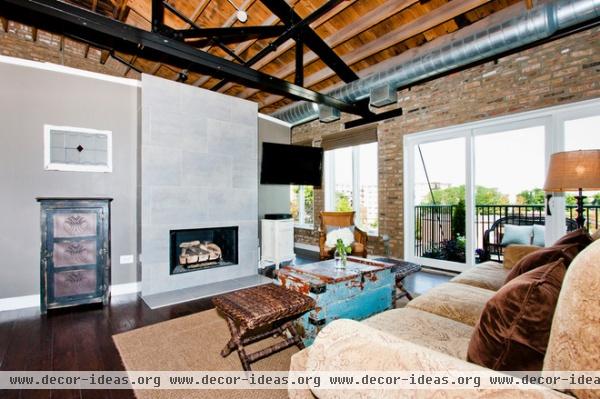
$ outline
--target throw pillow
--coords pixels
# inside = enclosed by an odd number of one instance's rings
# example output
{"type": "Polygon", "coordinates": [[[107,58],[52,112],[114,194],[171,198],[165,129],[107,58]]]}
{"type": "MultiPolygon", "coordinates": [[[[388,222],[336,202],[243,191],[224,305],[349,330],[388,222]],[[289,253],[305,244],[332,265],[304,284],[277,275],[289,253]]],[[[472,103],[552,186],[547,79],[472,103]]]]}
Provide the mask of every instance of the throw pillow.
{"type": "Polygon", "coordinates": [[[512,269],[518,261],[519,261],[524,257],[529,254],[540,249],[540,247],[531,245],[509,245],[503,252],[503,262],[504,268],[508,269],[512,269]]]}
{"type": "Polygon", "coordinates": [[[507,246],[511,244],[527,245],[531,245],[531,240],[533,229],[533,225],[525,226],[505,224],[504,227],[504,232],[501,243],[502,246],[507,246]]]}
{"type": "Polygon", "coordinates": [[[543,362],[550,334],[552,321],[561,286],[566,272],[566,268],[562,259],[537,268],[518,277],[502,287],[486,304],[469,343],[467,358],[470,362],[495,370],[535,371],[542,370],[543,362]]]}
{"type": "Polygon", "coordinates": [[[517,277],[536,268],[544,265],[548,263],[556,261],[562,258],[566,267],[568,267],[571,262],[578,253],[578,248],[576,244],[568,244],[564,245],[557,245],[550,247],[540,249],[525,256],[518,262],[514,266],[507,276],[505,282],[505,284],[517,277]]]}
{"type": "Polygon", "coordinates": [[[343,228],[347,228],[354,232],[355,228],[355,226],[354,225],[348,226],[342,226],[326,225],[325,228],[327,234],[335,230],[338,230],[343,228]]]}
{"type": "Polygon", "coordinates": [[[545,226],[543,225],[538,225],[534,224],[533,227],[533,239],[532,244],[536,246],[543,247],[545,247],[545,226]]]}
{"type": "Polygon", "coordinates": [[[577,244],[580,252],[586,247],[593,242],[593,239],[585,229],[579,229],[568,233],[558,240],[552,245],[577,244]]]}

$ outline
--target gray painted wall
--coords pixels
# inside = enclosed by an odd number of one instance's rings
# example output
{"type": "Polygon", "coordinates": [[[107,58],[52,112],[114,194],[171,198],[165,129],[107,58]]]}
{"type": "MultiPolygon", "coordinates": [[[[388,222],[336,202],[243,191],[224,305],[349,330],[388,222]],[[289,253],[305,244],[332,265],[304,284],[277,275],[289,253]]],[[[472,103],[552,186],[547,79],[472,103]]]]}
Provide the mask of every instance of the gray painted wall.
{"type": "MultiPolygon", "coordinates": [[[[290,185],[259,185],[259,219],[262,219],[266,213],[290,213],[290,185]]],[[[259,161],[262,160],[262,142],[286,144],[290,144],[291,132],[290,128],[281,124],[260,118],[258,120],[259,148],[259,161]]],[[[260,176],[260,161],[259,163],[259,178],[260,176]]]]}
{"type": "Polygon", "coordinates": [[[0,298],[39,294],[39,250],[40,246],[39,205],[34,198],[42,196],[98,196],[114,198],[112,213],[112,284],[135,282],[137,277],[135,264],[119,265],[119,255],[136,254],[136,140],[138,132],[138,88],[99,80],[21,66],[0,63],[0,127],[1,131],[0,160],[0,255],[0,298]],[[45,171],[43,157],[43,124],[65,125],[113,131],[113,173],[93,173],[45,171]]]}
{"type": "Polygon", "coordinates": [[[143,74],[142,81],[141,206],[142,296],[257,274],[258,258],[258,161],[257,104],[249,101],[143,74]],[[169,275],[169,230],[239,225],[239,265],[230,266],[173,275],[169,275]]]}

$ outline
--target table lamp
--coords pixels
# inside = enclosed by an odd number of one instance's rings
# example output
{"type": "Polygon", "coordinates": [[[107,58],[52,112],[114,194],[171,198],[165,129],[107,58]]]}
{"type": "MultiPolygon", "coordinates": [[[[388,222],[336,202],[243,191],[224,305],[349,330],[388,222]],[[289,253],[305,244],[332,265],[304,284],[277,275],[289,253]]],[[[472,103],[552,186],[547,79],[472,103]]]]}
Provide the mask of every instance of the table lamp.
{"type": "Polygon", "coordinates": [[[545,192],[555,192],[578,191],[577,200],[577,216],[576,221],[579,228],[583,228],[585,221],[583,203],[584,198],[583,194],[583,190],[600,190],[600,149],[585,150],[561,152],[552,154],[544,187],[545,192]]]}

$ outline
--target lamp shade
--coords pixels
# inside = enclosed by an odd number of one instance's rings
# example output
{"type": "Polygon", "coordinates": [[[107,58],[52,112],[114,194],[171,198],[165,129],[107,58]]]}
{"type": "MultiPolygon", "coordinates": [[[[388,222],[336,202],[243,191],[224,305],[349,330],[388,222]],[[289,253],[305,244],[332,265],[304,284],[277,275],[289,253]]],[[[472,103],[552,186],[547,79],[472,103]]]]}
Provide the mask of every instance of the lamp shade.
{"type": "Polygon", "coordinates": [[[600,148],[593,150],[585,150],[562,152],[552,154],[544,187],[545,191],[552,192],[575,191],[580,189],[589,190],[600,190],[600,148]]]}

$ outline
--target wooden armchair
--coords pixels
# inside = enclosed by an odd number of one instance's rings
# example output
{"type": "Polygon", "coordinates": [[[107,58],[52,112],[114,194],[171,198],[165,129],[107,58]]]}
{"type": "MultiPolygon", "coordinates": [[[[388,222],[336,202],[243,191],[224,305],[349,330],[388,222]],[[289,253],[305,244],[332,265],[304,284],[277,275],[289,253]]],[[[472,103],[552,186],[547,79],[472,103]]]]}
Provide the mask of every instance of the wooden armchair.
{"type": "Polygon", "coordinates": [[[354,235],[355,241],[352,245],[352,256],[367,257],[367,233],[361,230],[354,225],[354,211],[348,212],[327,212],[321,211],[320,216],[319,243],[321,260],[329,259],[333,258],[334,248],[326,246],[327,227],[331,227],[338,228],[354,226],[354,235]]]}

